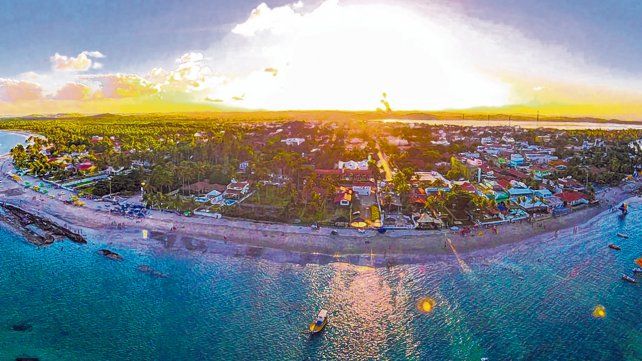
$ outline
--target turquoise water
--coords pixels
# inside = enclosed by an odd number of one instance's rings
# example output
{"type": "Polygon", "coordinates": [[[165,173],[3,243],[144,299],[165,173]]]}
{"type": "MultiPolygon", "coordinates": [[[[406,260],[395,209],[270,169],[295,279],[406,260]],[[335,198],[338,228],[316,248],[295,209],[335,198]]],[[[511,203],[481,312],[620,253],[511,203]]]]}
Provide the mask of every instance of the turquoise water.
{"type": "Polygon", "coordinates": [[[0,130],[0,155],[6,154],[16,145],[25,141],[26,137],[18,134],[4,132],[0,130]]]}
{"type": "Polygon", "coordinates": [[[463,264],[450,259],[378,270],[338,264],[301,266],[254,259],[161,254],[110,247],[124,256],[124,262],[111,261],[97,254],[100,244],[78,245],[66,242],[38,249],[8,231],[0,229],[0,360],[11,360],[19,355],[37,356],[42,360],[284,360],[348,359],[353,360],[479,360],[482,356],[494,360],[642,360],[642,287],[620,281],[620,273],[633,269],[633,259],[642,255],[642,205],[633,203],[629,216],[623,221],[611,213],[575,233],[562,231],[556,240],[531,241],[500,250],[463,258],[463,264]],[[303,332],[321,306],[331,311],[330,326],[321,334],[311,338],[303,332]],[[416,302],[427,295],[437,302],[432,314],[418,313],[416,302]],[[140,264],[147,264],[170,277],[157,279],[135,269],[140,264]],[[607,316],[598,320],[590,315],[597,304],[605,305],[607,316]],[[12,331],[15,324],[30,324],[31,331],[12,331]],[[621,253],[607,249],[609,241],[622,245],[621,253]],[[626,241],[615,238],[616,232],[626,232],[632,237],[626,241]]]}

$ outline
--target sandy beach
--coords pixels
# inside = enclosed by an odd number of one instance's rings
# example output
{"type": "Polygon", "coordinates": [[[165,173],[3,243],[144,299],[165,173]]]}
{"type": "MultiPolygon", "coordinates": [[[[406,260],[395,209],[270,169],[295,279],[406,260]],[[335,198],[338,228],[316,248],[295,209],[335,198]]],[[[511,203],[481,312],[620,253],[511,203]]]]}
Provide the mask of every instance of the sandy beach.
{"type": "Polygon", "coordinates": [[[183,252],[205,254],[211,253],[238,256],[262,257],[278,261],[301,263],[325,263],[335,261],[377,266],[421,262],[430,257],[458,256],[479,250],[493,249],[501,246],[518,242],[543,234],[552,234],[584,224],[600,213],[610,210],[611,205],[617,204],[632,196],[633,191],[640,186],[636,183],[630,183],[618,188],[609,188],[599,194],[600,206],[586,208],[561,217],[553,218],[536,223],[525,222],[497,226],[497,235],[492,229],[480,229],[467,236],[447,230],[440,231],[394,230],[381,234],[371,229],[362,234],[353,229],[338,229],[338,234],[331,235],[332,228],[311,229],[307,227],[284,224],[275,224],[225,218],[217,219],[197,216],[187,217],[168,212],[152,211],[144,219],[133,219],[97,210],[90,200],[86,207],[77,207],[24,188],[6,178],[0,186],[3,201],[64,227],[86,235],[88,239],[122,247],[143,247],[162,252],[183,252]]]}

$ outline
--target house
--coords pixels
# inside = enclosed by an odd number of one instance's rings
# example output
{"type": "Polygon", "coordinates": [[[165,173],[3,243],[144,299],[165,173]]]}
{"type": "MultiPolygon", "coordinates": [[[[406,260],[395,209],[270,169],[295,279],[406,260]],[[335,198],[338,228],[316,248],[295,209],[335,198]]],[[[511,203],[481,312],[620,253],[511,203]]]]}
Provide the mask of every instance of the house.
{"type": "Polygon", "coordinates": [[[353,192],[351,189],[344,187],[340,187],[339,191],[335,196],[334,200],[334,204],[338,206],[342,206],[346,207],[350,206],[350,205],[352,201],[353,192]]]}
{"type": "Polygon", "coordinates": [[[517,167],[523,165],[525,160],[524,158],[521,154],[517,153],[514,153],[510,155],[510,161],[509,163],[511,167],[517,167]]]}
{"type": "Polygon", "coordinates": [[[566,161],[562,160],[553,160],[549,162],[549,165],[559,171],[564,171],[566,170],[568,166],[566,161]]]}
{"type": "Polygon", "coordinates": [[[230,184],[227,185],[226,189],[223,194],[224,198],[229,199],[239,199],[243,196],[249,192],[249,182],[239,182],[232,180],[230,184]]]}
{"type": "Polygon", "coordinates": [[[444,223],[441,219],[437,218],[431,216],[426,213],[422,213],[416,221],[418,230],[419,229],[440,229],[444,227],[444,223]]]}
{"type": "Polygon", "coordinates": [[[361,196],[370,196],[376,187],[375,183],[370,181],[366,181],[368,182],[356,182],[352,183],[351,188],[353,192],[361,196]]]}
{"type": "Polygon", "coordinates": [[[533,192],[530,188],[526,187],[513,187],[508,190],[511,200],[514,200],[518,198],[524,197],[528,197],[528,198],[532,197],[533,193],[533,192]]]}
{"type": "Polygon", "coordinates": [[[538,197],[546,199],[552,197],[553,195],[551,191],[545,188],[540,189],[534,190],[533,194],[538,197]]]}
{"type": "Polygon", "coordinates": [[[369,170],[368,159],[360,161],[356,161],[350,160],[345,162],[343,161],[339,161],[337,165],[338,170],[339,169],[358,170],[369,170]]]}
{"type": "Polygon", "coordinates": [[[240,163],[238,167],[240,172],[245,172],[249,166],[249,162],[248,161],[244,161],[240,163]]]}
{"type": "Polygon", "coordinates": [[[573,207],[584,205],[589,203],[588,196],[582,193],[575,191],[564,191],[555,195],[568,206],[573,207]]]}
{"type": "Polygon", "coordinates": [[[305,142],[305,139],[303,138],[287,138],[280,141],[288,146],[294,146],[294,145],[298,146],[305,142]]]}
{"type": "Polygon", "coordinates": [[[531,167],[531,172],[534,178],[538,180],[540,180],[550,175],[551,175],[551,170],[544,167],[531,167]]]}
{"type": "Polygon", "coordinates": [[[552,161],[558,160],[558,158],[559,157],[544,153],[527,153],[526,155],[526,159],[527,159],[532,163],[542,164],[546,164],[552,161]]]}
{"type": "Polygon", "coordinates": [[[563,208],[564,206],[564,201],[563,201],[559,198],[556,196],[551,196],[546,198],[545,197],[545,201],[549,206],[550,208],[554,210],[556,209],[563,208]]]}
{"type": "Polygon", "coordinates": [[[393,145],[400,147],[403,146],[407,146],[410,144],[408,140],[399,137],[391,136],[387,136],[387,140],[388,144],[393,145]]]}
{"type": "Polygon", "coordinates": [[[369,181],[373,176],[372,170],[349,169],[346,168],[342,169],[315,169],[315,172],[319,178],[328,177],[348,181],[369,181]]]}
{"type": "Polygon", "coordinates": [[[578,181],[569,176],[567,177],[558,179],[557,184],[558,182],[558,187],[562,189],[563,190],[570,190],[578,192],[586,190],[585,189],[585,187],[578,181]]]}
{"type": "Polygon", "coordinates": [[[415,172],[414,177],[418,182],[425,182],[429,185],[425,189],[425,193],[435,193],[440,191],[449,192],[451,189],[451,182],[447,179],[440,173],[436,171],[431,171],[427,172],[415,172]]]}
{"type": "Polygon", "coordinates": [[[92,162],[88,161],[85,161],[76,165],[76,169],[79,171],[87,171],[91,170],[94,166],[92,162]]]}
{"type": "Polygon", "coordinates": [[[453,183],[459,186],[460,186],[462,191],[470,193],[477,193],[477,189],[474,185],[469,182],[465,181],[457,181],[453,183]]]}
{"type": "Polygon", "coordinates": [[[494,143],[494,139],[491,137],[484,137],[480,139],[482,145],[490,144],[494,143]]]}
{"type": "Polygon", "coordinates": [[[448,140],[444,139],[441,139],[437,141],[431,141],[431,144],[435,145],[448,146],[450,145],[450,142],[448,140]]]}
{"type": "Polygon", "coordinates": [[[524,197],[515,201],[516,204],[527,212],[529,213],[544,212],[549,212],[549,205],[538,199],[530,197],[524,197]]]}
{"type": "Polygon", "coordinates": [[[464,158],[463,160],[466,165],[470,167],[480,167],[483,165],[483,161],[480,159],[468,158],[464,158]]]}
{"type": "Polygon", "coordinates": [[[218,185],[216,184],[212,186],[212,190],[205,195],[205,199],[206,197],[212,204],[216,204],[222,202],[224,198],[224,192],[226,191],[226,187],[222,185],[218,185]]]}
{"type": "Polygon", "coordinates": [[[535,137],[535,142],[540,143],[549,143],[551,140],[551,136],[549,135],[539,135],[535,137]]]}

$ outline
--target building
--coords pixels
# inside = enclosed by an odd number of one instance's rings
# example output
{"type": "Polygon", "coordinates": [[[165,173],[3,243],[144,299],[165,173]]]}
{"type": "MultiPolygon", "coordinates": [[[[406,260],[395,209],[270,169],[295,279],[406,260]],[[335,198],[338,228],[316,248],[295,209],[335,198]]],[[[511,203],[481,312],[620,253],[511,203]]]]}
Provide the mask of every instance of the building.
{"type": "Polygon", "coordinates": [[[352,200],[353,192],[351,189],[344,187],[340,187],[340,188],[334,199],[334,203],[336,206],[340,206],[347,207],[351,205],[352,200]]]}
{"type": "Polygon", "coordinates": [[[351,190],[352,188],[353,192],[361,196],[369,196],[373,193],[373,189],[377,188],[376,187],[375,183],[370,181],[366,182],[354,182],[351,186],[351,190]]]}
{"type": "Polygon", "coordinates": [[[226,187],[226,189],[223,194],[224,198],[229,199],[239,199],[243,196],[249,192],[249,182],[238,182],[234,180],[226,187]]]}
{"type": "Polygon", "coordinates": [[[514,153],[510,155],[510,163],[509,163],[511,167],[516,167],[521,166],[524,164],[525,160],[523,156],[521,154],[517,153],[514,153]]]}
{"type": "Polygon", "coordinates": [[[303,138],[287,138],[280,141],[283,143],[284,143],[289,146],[294,146],[294,145],[298,146],[305,142],[305,139],[303,138]]]}
{"type": "Polygon", "coordinates": [[[222,185],[218,185],[214,184],[216,185],[212,185],[212,190],[205,195],[205,199],[206,197],[211,203],[216,204],[222,202],[224,198],[224,192],[226,191],[226,187],[222,185]]]}
{"type": "Polygon", "coordinates": [[[367,170],[369,169],[368,160],[356,161],[350,160],[345,162],[343,161],[339,161],[337,165],[338,170],[339,169],[358,170],[367,170]]]}
{"type": "Polygon", "coordinates": [[[419,182],[425,182],[429,184],[425,189],[425,193],[435,193],[441,191],[447,192],[451,190],[451,182],[443,176],[443,175],[436,171],[431,171],[427,172],[415,172],[414,177],[419,182]]]}
{"type": "Polygon", "coordinates": [[[565,191],[555,195],[559,198],[559,199],[563,201],[566,206],[575,207],[588,204],[589,202],[588,198],[585,194],[575,191],[565,191]]]}

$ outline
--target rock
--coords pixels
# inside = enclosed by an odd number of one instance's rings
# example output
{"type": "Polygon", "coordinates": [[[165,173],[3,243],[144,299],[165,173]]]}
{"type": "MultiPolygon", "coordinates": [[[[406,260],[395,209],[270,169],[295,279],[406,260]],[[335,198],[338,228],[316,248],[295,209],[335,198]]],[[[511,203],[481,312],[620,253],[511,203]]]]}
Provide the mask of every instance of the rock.
{"type": "Polygon", "coordinates": [[[20,332],[24,332],[31,331],[33,327],[32,326],[32,325],[25,323],[20,323],[12,326],[12,330],[15,331],[20,332]]]}
{"type": "Polygon", "coordinates": [[[140,265],[136,268],[141,272],[147,274],[155,278],[167,278],[168,276],[154,269],[147,265],[140,265]]]}
{"type": "Polygon", "coordinates": [[[123,259],[124,258],[120,255],[116,253],[106,249],[102,249],[98,251],[98,253],[112,260],[118,261],[122,261],[123,259]]]}

